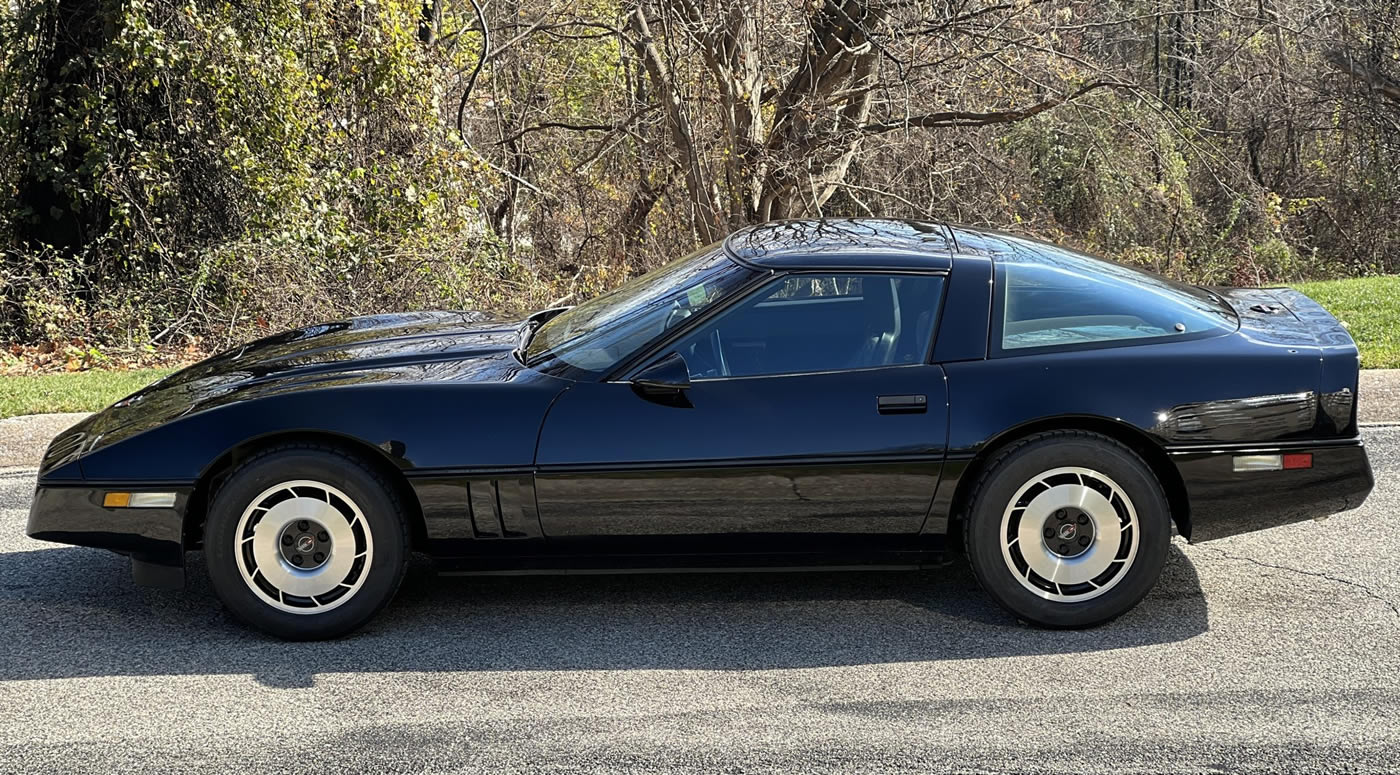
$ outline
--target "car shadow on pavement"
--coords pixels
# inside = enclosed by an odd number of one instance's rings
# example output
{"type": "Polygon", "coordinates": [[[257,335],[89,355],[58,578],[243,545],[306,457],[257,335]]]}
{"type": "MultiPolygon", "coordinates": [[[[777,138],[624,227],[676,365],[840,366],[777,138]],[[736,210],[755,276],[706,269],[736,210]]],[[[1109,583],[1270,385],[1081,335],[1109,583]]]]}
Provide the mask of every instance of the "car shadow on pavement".
{"type": "Polygon", "coordinates": [[[317,673],[424,671],[681,669],[737,670],[800,668],[1084,652],[1177,642],[1208,630],[1207,610],[1195,568],[1174,545],[1159,583],[1137,608],[1108,625],[1082,631],[1050,631],[1027,627],[1001,611],[977,587],[964,561],[925,572],[834,572],[521,577],[435,577],[425,563],[413,566],[396,600],[362,632],[330,643],[285,643],[248,630],[227,615],[212,593],[200,555],[190,554],[189,585],[179,592],[134,587],[125,558],[95,550],[66,547],[0,555],[0,680],[129,675],[250,674],[265,685],[290,688],[311,686],[317,673]]]}

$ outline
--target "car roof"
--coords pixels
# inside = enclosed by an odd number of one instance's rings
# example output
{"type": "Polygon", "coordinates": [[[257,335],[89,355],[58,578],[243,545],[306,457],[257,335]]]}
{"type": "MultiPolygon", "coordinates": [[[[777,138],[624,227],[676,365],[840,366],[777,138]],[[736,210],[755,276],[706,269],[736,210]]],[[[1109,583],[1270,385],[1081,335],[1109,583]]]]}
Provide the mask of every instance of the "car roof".
{"type": "Polygon", "coordinates": [[[962,256],[978,255],[998,260],[1012,258],[1035,261],[1044,259],[1044,251],[1048,249],[1051,253],[1066,252],[1087,255],[1060,245],[1029,236],[996,229],[958,225],[949,225],[949,229],[954,235],[958,254],[962,256]]]}
{"type": "Polygon", "coordinates": [[[956,243],[951,230],[945,224],[920,221],[888,219],[807,219],[769,222],[739,229],[725,240],[724,247],[729,256],[738,263],[758,269],[832,269],[855,270],[881,269],[913,271],[948,271],[956,243]]]}

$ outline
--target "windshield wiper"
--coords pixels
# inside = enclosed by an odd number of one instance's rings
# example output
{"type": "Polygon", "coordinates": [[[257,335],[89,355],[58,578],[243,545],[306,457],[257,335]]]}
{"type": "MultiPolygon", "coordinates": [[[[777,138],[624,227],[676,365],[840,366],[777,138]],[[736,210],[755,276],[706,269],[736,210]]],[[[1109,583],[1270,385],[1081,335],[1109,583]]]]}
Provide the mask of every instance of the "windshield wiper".
{"type": "Polygon", "coordinates": [[[533,317],[526,320],[522,325],[519,331],[518,343],[516,348],[512,352],[515,358],[523,365],[527,365],[526,356],[526,351],[535,333],[539,328],[542,323],[533,317]]]}
{"type": "Polygon", "coordinates": [[[559,315],[573,308],[572,306],[557,306],[538,311],[528,316],[522,325],[519,333],[520,339],[517,347],[512,354],[524,365],[529,365],[526,356],[526,351],[534,336],[543,325],[559,315]]]}

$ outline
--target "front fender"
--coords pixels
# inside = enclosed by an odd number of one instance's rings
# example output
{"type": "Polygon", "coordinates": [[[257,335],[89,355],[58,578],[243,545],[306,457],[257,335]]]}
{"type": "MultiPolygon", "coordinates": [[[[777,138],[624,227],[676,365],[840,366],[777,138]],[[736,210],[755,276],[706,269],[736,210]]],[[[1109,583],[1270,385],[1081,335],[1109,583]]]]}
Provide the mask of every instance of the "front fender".
{"type": "Polygon", "coordinates": [[[540,425],[552,400],[568,383],[541,375],[531,379],[502,384],[353,385],[282,393],[222,405],[173,419],[86,453],[79,460],[84,480],[91,481],[193,482],[226,452],[253,439],[303,432],[339,435],[378,447],[402,470],[495,468],[532,465],[540,425]]]}

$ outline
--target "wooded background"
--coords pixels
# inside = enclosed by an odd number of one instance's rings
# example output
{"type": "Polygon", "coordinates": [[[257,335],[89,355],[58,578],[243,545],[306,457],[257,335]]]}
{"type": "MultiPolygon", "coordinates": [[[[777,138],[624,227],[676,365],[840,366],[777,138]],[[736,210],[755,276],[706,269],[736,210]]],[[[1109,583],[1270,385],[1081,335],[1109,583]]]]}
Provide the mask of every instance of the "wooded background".
{"type": "Polygon", "coordinates": [[[518,310],[578,301],[749,223],[783,217],[877,215],[933,218],[1016,229],[1196,282],[1247,284],[1400,271],[1400,0],[1189,0],[890,2],[871,0],[239,0],[5,0],[0,22],[0,343],[80,342],[116,351],[168,346],[210,348],[295,324],[391,309],[434,307],[518,310]]]}

